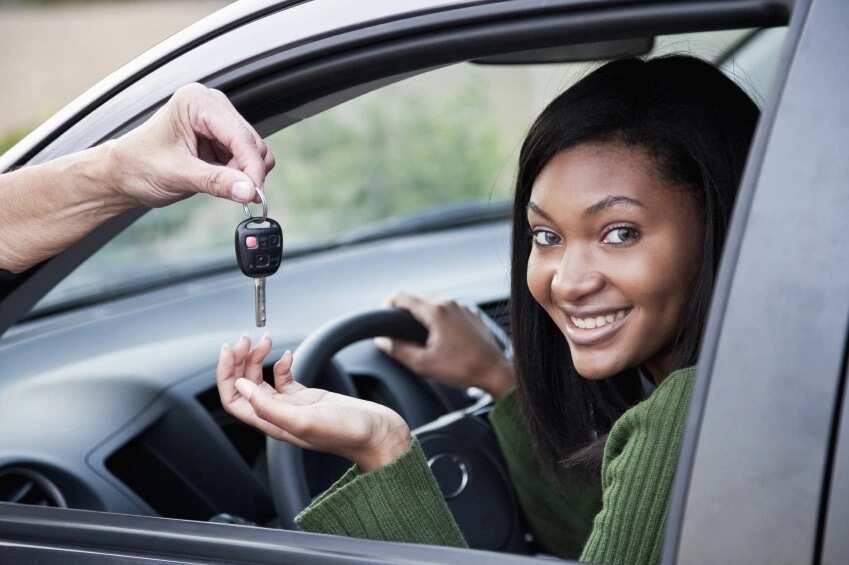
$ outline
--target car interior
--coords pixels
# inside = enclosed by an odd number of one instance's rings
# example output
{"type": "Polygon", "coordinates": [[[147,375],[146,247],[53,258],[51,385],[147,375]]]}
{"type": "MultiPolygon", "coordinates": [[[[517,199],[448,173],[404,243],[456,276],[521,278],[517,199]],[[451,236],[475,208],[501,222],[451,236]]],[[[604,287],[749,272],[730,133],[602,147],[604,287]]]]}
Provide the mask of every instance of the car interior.
{"type": "MultiPolygon", "coordinates": [[[[268,281],[268,328],[275,343],[264,376],[272,383],[271,364],[287,349],[298,350],[300,381],[383,404],[403,415],[419,438],[449,506],[471,547],[535,555],[540,552],[524,523],[495,437],[485,418],[492,400],[479,389],[454,390],[413,374],[378,351],[369,338],[384,335],[424,340],[423,328],[408,315],[380,307],[392,291],[401,290],[476,306],[506,352],[511,349],[508,305],[511,196],[519,147],[531,122],[550,100],[598,65],[612,58],[687,53],[710,60],[735,80],[762,106],[771,94],[785,27],[731,29],[566,45],[487,56],[378,81],[362,91],[324,102],[303,120],[267,122],[261,127],[278,163],[265,185],[270,215],[282,223],[285,250],[281,270],[268,281]]],[[[215,384],[216,353],[222,342],[234,342],[243,331],[257,339],[264,331],[253,327],[253,284],[234,268],[233,229],[245,216],[240,205],[197,196],[165,209],[150,210],[76,269],[0,338],[0,347],[15,346],[15,359],[5,364],[19,376],[0,383],[0,427],[17,430],[0,445],[0,501],[275,528],[294,528],[293,517],[348,469],[348,461],[269,440],[223,411],[215,384]]]]}

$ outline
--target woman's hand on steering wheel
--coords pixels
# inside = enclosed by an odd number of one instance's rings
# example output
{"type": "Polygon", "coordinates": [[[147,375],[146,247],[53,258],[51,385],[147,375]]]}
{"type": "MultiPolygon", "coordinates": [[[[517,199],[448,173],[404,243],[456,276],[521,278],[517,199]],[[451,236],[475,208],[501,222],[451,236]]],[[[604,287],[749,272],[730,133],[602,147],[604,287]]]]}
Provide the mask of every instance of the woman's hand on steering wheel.
{"type": "Polygon", "coordinates": [[[506,359],[497,342],[479,316],[477,312],[452,300],[437,303],[404,293],[397,293],[389,299],[388,306],[407,310],[427,328],[429,332],[427,342],[421,345],[399,339],[375,338],[377,347],[418,374],[425,375],[444,385],[461,388],[473,386],[481,389],[498,399],[513,389],[515,377],[511,363],[506,359]]]}
{"type": "Polygon", "coordinates": [[[308,388],[294,381],[292,369],[293,359],[291,352],[285,352],[273,367],[274,387],[263,381],[262,364],[271,349],[271,338],[266,334],[252,350],[250,338],[243,336],[232,349],[226,343],[221,349],[217,369],[217,385],[223,408],[231,415],[273,437],[306,449],[339,455],[356,463],[365,471],[371,471],[395,460],[409,448],[411,438],[408,426],[398,414],[383,405],[315,388],[308,388]]]}

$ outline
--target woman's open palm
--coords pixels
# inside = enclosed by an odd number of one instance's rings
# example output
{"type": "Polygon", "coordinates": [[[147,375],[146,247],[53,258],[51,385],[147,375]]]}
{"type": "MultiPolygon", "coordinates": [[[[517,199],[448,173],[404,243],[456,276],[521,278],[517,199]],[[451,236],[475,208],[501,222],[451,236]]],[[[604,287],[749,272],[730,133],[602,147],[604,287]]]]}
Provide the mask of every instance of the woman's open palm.
{"type": "Polygon", "coordinates": [[[367,468],[385,464],[404,451],[409,442],[409,431],[403,419],[392,410],[379,404],[315,388],[306,388],[294,380],[292,370],[293,356],[288,351],[274,364],[274,387],[263,381],[262,364],[271,349],[271,339],[265,335],[252,350],[250,339],[243,336],[232,349],[225,344],[221,349],[217,370],[217,384],[223,408],[233,416],[275,438],[307,449],[335,454],[349,459],[367,468]]]}

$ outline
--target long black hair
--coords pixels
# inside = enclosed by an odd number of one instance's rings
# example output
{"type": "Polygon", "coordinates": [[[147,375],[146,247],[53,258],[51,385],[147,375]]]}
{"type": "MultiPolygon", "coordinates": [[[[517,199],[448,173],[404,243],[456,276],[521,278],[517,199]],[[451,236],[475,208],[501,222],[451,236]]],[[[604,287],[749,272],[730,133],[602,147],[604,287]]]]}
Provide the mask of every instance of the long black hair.
{"type": "Polygon", "coordinates": [[[614,143],[643,148],[653,157],[659,177],[692,193],[697,200],[704,231],[702,262],[682,324],[671,346],[677,357],[677,368],[695,364],[716,273],[742,171],[759,114],[756,105],[736,84],[707,62],[688,56],[676,55],[649,60],[625,59],[607,63],[582,79],[550,103],[533,124],[521,148],[513,215],[511,295],[511,317],[519,400],[537,450],[545,466],[554,471],[560,462],[587,464],[597,472],[606,435],[617,418],[643,397],[636,366],[602,381],[585,380],[575,370],[565,338],[541,306],[532,297],[527,286],[527,264],[532,245],[526,211],[534,181],[545,165],[559,152],[583,143],[614,143]]]}

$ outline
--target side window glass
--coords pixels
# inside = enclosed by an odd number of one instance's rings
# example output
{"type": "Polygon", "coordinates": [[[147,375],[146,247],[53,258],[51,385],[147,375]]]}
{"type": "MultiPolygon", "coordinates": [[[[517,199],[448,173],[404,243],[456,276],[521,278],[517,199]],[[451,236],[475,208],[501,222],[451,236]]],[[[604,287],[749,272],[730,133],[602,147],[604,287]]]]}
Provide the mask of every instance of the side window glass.
{"type": "MultiPolygon", "coordinates": [[[[279,162],[265,183],[272,216],[282,222],[287,250],[326,245],[348,235],[372,229],[392,220],[463,204],[486,204],[510,199],[521,141],[533,120],[550,100],[586,74],[597,62],[527,65],[481,65],[463,63],[428,72],[367,94],[295,124],[267,138],[279,162]]],[[[236,266],[232,242],[234,226],[245,216],[240,205],[200,195],[166,208],[150,211],[83,264],[41,301],[37,308],[56,306],[70,300],[107,298],[115,291],[139,288],[236,266]]],[[[690,53],[717,62],[751,33],[748,29],[657,37],[653,55],[676,52],[690,53]]],[[[743,55],[733,59],[743,68],[743,55]]]]}
{"type": "MultiPolygon", "coordinates": [[[[483,205],[510,198],[519,146],[527,128],[548,101],[579,77],[586,64],[517,67],[485,66],[463,63],[423,74],[364,95],[283,129],[265,139],[277,157],[277,165],[265,182],[271,215],[282,223],[287,250],[319,247],[394,220],[466,204],[483,205]]],[[[244,216],[241,205],[205,196],[197,196],[172,206],[150,211],[77,269],[36,307],[44,307],[85,296],[109,294],[110,288],[137,287],[175,277],[235,267],[232,233],[244,216]]]]}
{"type": "Polygon", "coordinates": [[[731,54],[724,61],[721,68],[739,84],[762,109],[767,100],[774,94],[776,76],[781,48],[787,31],[786,27],[760,30],[753,33],[731,54]]]}

